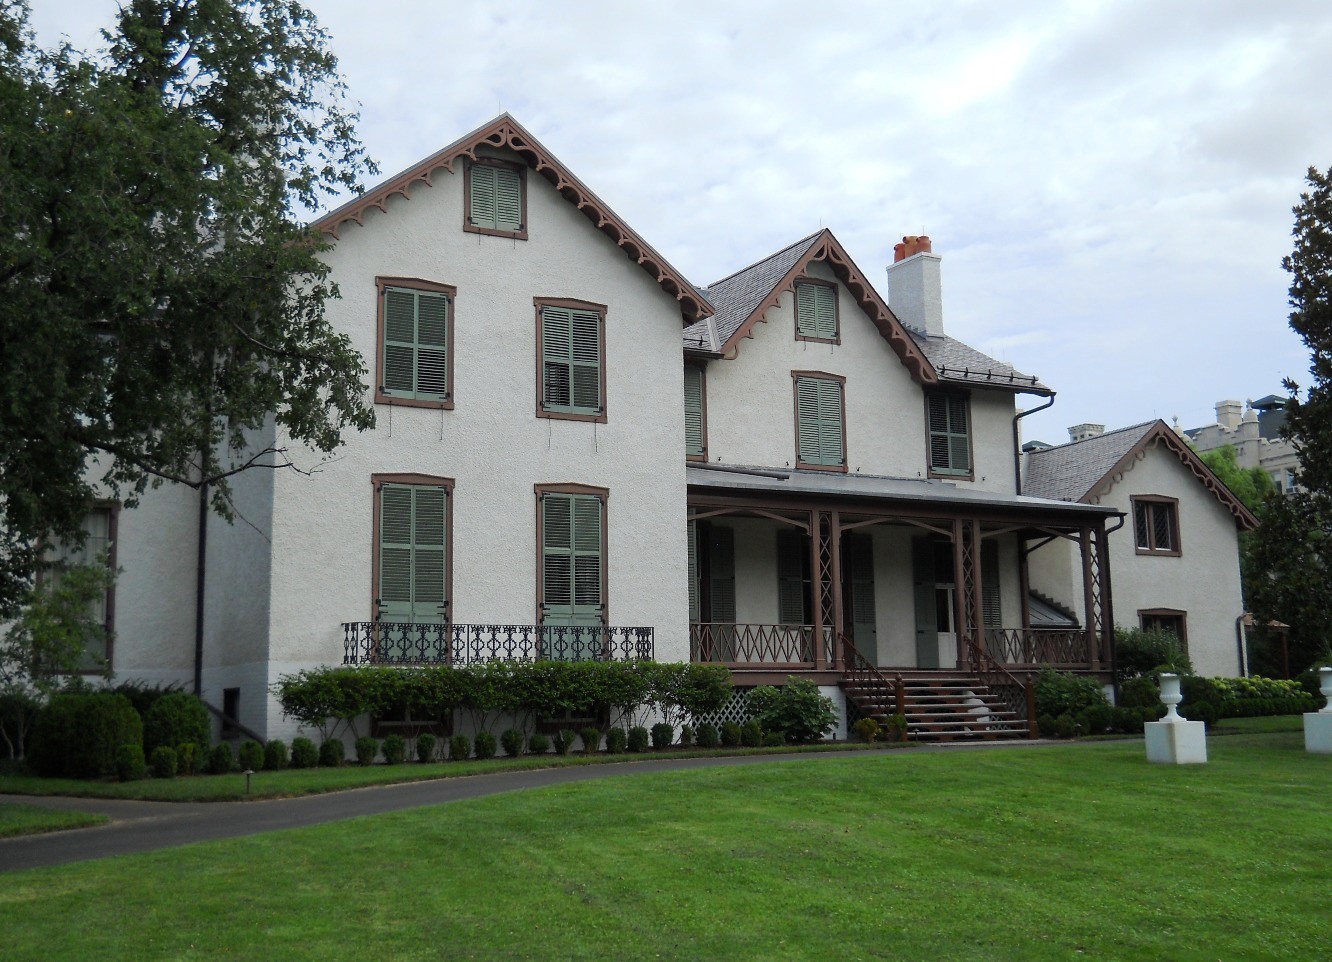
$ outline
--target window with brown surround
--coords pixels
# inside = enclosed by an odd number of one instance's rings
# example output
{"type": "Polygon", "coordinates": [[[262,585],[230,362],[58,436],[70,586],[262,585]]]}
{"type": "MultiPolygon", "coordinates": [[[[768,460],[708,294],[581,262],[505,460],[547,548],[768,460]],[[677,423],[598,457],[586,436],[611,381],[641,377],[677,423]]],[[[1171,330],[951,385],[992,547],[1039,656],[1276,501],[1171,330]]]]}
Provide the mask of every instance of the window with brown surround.
{"type": "Polygon", "coordinates": [[[488,158],[479,158],[464,164],[464,231],[524,240],[528,238],[526,210],[526,166],[488,158]]]}
{"type": "Polygon", "coordinates": [[[963,392],[932,390],[926,392],[926,422],[928,445],[928,475],[932,477],[945,477],[968,480],[974,479],[970,424],[969,395],[963,392]]]}
{"type": "Polygon", "coordinates": [[[448,409],[454,408],[453,379],[454,304],[456,293],[454,286],[417,278],[376,277],[378,294],[376,403],[448,409]]]}
{"type": "Polygon", "coordinates": [[[1138,554],[1169,556],[1181,556],[1181,549],[1178,524],[1178,499],[1153,495],[1143,495],[1132,497],[1136,550],[1138,554]]]}
{"type": "Polygon", "coordinates": [[[537,619],[542,628],[542,657],[560,660],[583,660],[600,657],[604,643],[602,628],[608,624],[608,558],[607,489],[577,484],[534,485],[537,503],[537,619]]]}
{"type": "Polygon", "coordinates": [[[795,402],[796,456],[796,468],[846,472],[846,443],[844,409],[845,377],[816,371],[792,371],[795,402]]]}
{"type": "Polygon", "coordinates": [[[375,621],[398,623],[448,624],[450,620],[452,537],[451,497],[454,485],[453,479],[421,474],[373,474],[374,502],[372,549],[372,596],[375,621]]]}
{"type": "MultiPolygon", "coordinates": [[[[73,567],[105,563],[112,571],[116,571],[116,549],[119,503],[99,500],[86,516],[82,526],[85,536],[81,545],[58,540],[50,549],[47,564],[38,572],[38,582],[44,586],[55,588],[64,572],[73,567]]],[[[81,673],[98,673],[112,665],[114,637],[115,585],[113,580],[104,596],[92,601],[87,620],[102,627],[100,635],[86,639],[84,655],[77,670],[81,673]]]]}
{"type": "Polygon", "coordinates": [[[703,367],[686,362],[684,369],[684,394],[686,459],[692,461],[707,461],[706,382],[703,367]]]}
{"type": "Polygon", "coordinates": [[[1182,610],[1165,608],[1139,609],[1140,627],[1145,631],[1159,631],[1173,634],[1179,641],[1181,649],[1187,656],[1188,650],[1186,624],[1186,612],[1182,610]]]}
{"type": "Polygon", "coordinates": [[[536,319],[537,393],[536,416],[606,423],[606,362],[604,349],[606,306],[573,299],[534,297],[536,319]]]}
{"type": "Polygon", "coordinates": [[[837,287],[835,283],[805,278],[795,283],[796,339],[840,344],[840,332],[837,305],[837,287]]]}

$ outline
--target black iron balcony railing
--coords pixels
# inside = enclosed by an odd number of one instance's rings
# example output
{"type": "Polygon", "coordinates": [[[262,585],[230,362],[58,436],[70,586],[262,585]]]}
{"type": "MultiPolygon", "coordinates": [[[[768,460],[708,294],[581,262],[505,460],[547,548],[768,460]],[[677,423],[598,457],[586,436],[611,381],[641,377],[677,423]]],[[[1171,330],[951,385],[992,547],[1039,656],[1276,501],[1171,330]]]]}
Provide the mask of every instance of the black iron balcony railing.
{"type": "Polygon", "coordinates": [[[521,625],[485,625],[373,622],[344,623],[344,665],[398,665],[443,664],[462,665],[504,660],[517,661],[554,660],[581,661],[625,661],[655,658],[653,627],[584,627],[521,625]]]}

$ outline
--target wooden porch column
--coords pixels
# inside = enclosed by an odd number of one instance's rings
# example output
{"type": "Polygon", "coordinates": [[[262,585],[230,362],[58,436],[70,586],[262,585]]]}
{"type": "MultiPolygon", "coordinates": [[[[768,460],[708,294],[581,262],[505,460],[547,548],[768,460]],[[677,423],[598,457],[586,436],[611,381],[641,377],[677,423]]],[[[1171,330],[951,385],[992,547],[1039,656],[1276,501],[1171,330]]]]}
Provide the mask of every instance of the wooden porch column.
{"type": "Polygon", "coordinates": [[[1029,555],[1026,538],[1020,538],[1018,546],[1019,566],[1019,585],[1022,619],[1021,626],[1024,632],[1029,632],[1031,628],[1029,565],[1029,555]]]}
{"type": "Polygon", "coordinates": [[[964,569],[963,523],[961,519],[953,519],[952,524],[952,541],[954,568],[954,631],[956,638],[956,665],[960,670],[963,666],[963,640],[965,632],[967,605],[965,598],[965,586],[966,580],[964,569]]]}
{"type": "Polygon", "coordinates": [[[970,659],[973,646],[979,646],[978,630],[983,623],[983,610],[981,586],[980,539],[979,522],[973,519],[955,519],[953,523],[954,553],[954,566],[957,649],[957,662],[959,669],[970,659]]]}
{"type": "Polygon", "coordinates": [[[1115,668],[1114,633],[1115,624],[1112,607],[1111,570],[1109,552],[1108,533],[1102,520],[1097,532],[1098,585],[1100,594],[1100,605],[1102,622],[1101,659],[1113,672],[1115,668]]]}
{"type": "Polygon", "coordinates": [[[809,513],[810,575],[810,603],[814,637],[812,641],[816,670],[827,670],[827,656],[823,642],[823,583],[820,558],[822,535],[820,523],[821,516],[818,511],[812,509],[809,513]]]}
{"type": "Polygon", "coordinates": [[[841,563],[841,529],[839,512],[834,511],[827,514],[829,529],[828,547],[830,556],[830,590],[825,595],[825,604],[830,608],[831,620],[833,626],[832,651],[829,660],[838,672],[845,668],[845,655],[841,642],[844,632],[843,589],[841,563]]]}
{"type": "Polygon", "coordinates": [[[1090,528],[1084,525],[1079,532],[1079,545],[1082,564],[1086,647],[1092,670],[1099,670],[1100,627],[1098,620],[1098,601],[1094,587],[1093,548],[1090,528]]]}

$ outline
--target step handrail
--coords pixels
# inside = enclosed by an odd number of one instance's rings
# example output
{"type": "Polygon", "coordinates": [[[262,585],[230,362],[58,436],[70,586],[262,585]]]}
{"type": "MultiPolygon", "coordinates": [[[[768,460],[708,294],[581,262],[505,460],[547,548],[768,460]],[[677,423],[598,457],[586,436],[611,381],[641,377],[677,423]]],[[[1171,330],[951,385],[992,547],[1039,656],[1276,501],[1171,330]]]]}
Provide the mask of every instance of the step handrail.
{"type": "Polygon", "coordinates": [[[879,686],[894,693],[896,714],[904,714],[905,700],[903,680],[900,674],[896,674],[893,679],[889,678],[860,653],[848,636],[841,633],[838,637],[846,657],[843,675],[850,680],[879,686]]]}
{"type": "Polygon", "coordinates": [[[967,642],[971,660],[971,671],[991,690],[1003,697],[1004,689],[1015,689],[1023,693],[1023,698],[1004,698],[1007,707],[1020,719],[1026,721],[1028,738],[1038,738],[1039,732],[1036,720],[1034,683],[1031,673],[1027,672],[1025,680],[1020,679],[995,659],[977,640],[979,633],[972,633],[967,642]]]}

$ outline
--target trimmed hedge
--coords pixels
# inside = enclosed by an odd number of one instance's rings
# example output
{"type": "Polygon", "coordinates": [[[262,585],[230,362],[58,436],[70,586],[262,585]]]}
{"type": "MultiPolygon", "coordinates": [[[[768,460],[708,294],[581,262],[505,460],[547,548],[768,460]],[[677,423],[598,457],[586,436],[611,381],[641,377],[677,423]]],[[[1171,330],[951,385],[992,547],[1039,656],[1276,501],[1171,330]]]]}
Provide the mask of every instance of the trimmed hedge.
{"type": "Polygon", "coordinates": [[[201,701],[192,694],[184,692],[169,692],[155,699],[143,718],[143,747],[149,757],[158,746],[176,746],[186,742],[207,746],[211,744],[211,724],[207,710],[201,701]]]}
{"type": "Polygon", "coordinates": [[[99,778],[116,774],[118,750],[124,745],[143,746],[143,724],[128,698],[118,694],[94,693],[90,694],[58,694],[52,697],[37,719],[31,736],[28,763],[34,772],[45,777],[99,778]]]}

